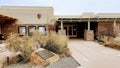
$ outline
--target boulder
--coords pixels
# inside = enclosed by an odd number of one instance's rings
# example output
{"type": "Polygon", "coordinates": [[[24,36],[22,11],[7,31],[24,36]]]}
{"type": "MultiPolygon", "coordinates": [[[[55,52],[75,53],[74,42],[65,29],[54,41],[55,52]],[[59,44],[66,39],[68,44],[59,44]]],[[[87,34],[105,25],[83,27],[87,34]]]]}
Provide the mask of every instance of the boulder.
{"type": "Polygon", "coordinates": [[[6,51],[1,53],[0,54],[0,67],[2,67],[6,62],[7,64],[7,56],[9,56],[9,58],[15,57],[14,56],[15,52],[6,51]]]}
{"type": "Polygon", "coordinates": [[[31,54],[30,58],[30,62],[36,64],[40,66],[45,66],[49,64],[53,64],[52,63],[57,61],[59,58],[59,56],[52,52],[42,48],[40,48],[36,50],[31,54]]]}
{"type": "Polygon", "coordinates": [[[2,62],[1,64],[0,62],[0,68],[4,67],[3,66],[2,62]]]}
{"type": "Polygon", "coordinates": [[[0,53],[7,51],[7,48],[6,47],[10,44],[6,43],[2,43],[1,45],[0,43],[0,53]]]}

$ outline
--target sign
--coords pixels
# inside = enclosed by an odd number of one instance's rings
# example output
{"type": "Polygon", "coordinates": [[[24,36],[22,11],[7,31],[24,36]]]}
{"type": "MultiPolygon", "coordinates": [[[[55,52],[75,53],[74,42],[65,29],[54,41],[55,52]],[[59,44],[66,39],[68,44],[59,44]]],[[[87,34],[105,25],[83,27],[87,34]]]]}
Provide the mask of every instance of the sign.
{"type": "Polygon", "coordinates": [[[42,15],[40,13],[38,14],[37,15],[38,19],[40,19],[42,15]]]}

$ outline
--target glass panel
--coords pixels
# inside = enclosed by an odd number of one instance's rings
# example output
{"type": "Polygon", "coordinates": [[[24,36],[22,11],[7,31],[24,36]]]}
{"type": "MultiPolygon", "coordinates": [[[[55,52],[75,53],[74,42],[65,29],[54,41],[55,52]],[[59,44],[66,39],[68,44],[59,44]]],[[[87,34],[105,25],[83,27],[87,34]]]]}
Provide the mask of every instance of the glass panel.
{"type": "Polygon", "coordinates": [[[46,27],[44,26],[39,26],[39,32],[42,34],[46,34],[46,27]]]}
{"type": "Polygon", "coordinates": [[[19,33],[19,35],[25,35],[26,33],[26,27],[24,26],[20,26],[18,27],[19,31],[18,29],[19,33]]]}
{"type": "Polygon", "coordinates": [[[72,27],[69,27],[69,35],[72,35],[72,27]]]}
{"type": "Polygon", "coordinates": [[[28,32],[29,36],[33,36],[32,35],[36,28],[35,26],[29,26],[28,28],[28,32]]]}
{"type": "Polygon", "coordinates": [[[66,36],[67,34],[67,27],[64,27],[64,28],[66,32],[66,36]]]}
{"type": "Polygon", "coordinates": [[[76,27],[74,25],[73,30],[73,35],[76,35],[76,27]]]}

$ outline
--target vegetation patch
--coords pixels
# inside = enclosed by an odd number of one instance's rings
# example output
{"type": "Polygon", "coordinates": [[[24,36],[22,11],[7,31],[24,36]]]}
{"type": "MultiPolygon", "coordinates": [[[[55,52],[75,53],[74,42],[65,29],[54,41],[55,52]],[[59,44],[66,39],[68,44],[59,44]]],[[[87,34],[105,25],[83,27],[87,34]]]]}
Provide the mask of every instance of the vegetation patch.
{"type": "Polygon", "coordinates": [[[67,57],[71,56],[71,53],[67,45],[68,45],[68,41],[69,41],[68,37],[64,35],[59,35],[55,32],[51,31],[50,32],[46,32],[46,34],[43,34],[38,31],[40,30],[35,30],[37,31],[34,31],[32,36],[24,36],[20,37],[17,33],[10,33],[6,42],[7,43],[8,43],[10,44],[6,47],[11,51],[13,51],[17,53],[17,52],[21,52],[15,56],[15,57],[10,60],[10,63],[25,63],[29,61],[32,53],[36,50],[40,48],[43,48],[47,50],[51,51],[56,54],[60,56],[61,57],[67,57]],[[14,61],[16,62],[13,62],[14,61]]]}
{"type": "Polygon", "coordinates": [[[102,38],[102,42],[104,46],[116,49],[120,50],[120,37],[117,37],[113,38],[115,37],[103,36],[102,38]]]}

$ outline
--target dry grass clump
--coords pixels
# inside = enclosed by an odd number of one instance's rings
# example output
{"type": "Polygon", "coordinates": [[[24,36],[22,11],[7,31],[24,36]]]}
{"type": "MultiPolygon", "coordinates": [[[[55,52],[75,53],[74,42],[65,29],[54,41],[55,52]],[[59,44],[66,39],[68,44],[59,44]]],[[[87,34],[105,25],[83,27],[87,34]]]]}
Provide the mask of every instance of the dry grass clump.
{"type": "Polygon", "coordinates": [[[119,37],[113,38],[114,37],[109,37],[105,36],[103,40],[105,44],[105,46],[113,48],[118,49],[120,50],[120,38],[119,37]]]}
{"type": "Polygon", "coordinates": [[[56,45],[57,46],[62,48],[67,47],[68,41],[68,37],[64,35],[59,35],[58,37],[54,42],[56,45]]]}
{"type": "Polygon", "coordinates": [[[38,31],[40,30],[37,30],[33,32],[33,34],[32,38],[38,43],[40,47],[46,47],[44,46],[48,43],[49,39],[49,33],[46,33],[44,36],[43,34],[38,31]]]}
{"type": "Polygon", "coordinates": [[[57,38],[58,40],[59,35],[54,31],[50,31],[49,34],[49,41],[52,42],[56,40],[57,38]]]}
{"type": "Polygon", "coordinates": [[[70,52],[69,48],[67,47],[68,43],[68,39],[69,40],[67,36],[65,35],[59,35],[55,32],[51,31],[49,34],[50,39],[48,43],[45,47],[45,49],[47,49],[54,52],[58,54],[61,54],[59,55],[63,57],[66,56],[70,56],[71,53],[70,52]]]}
{"type": "Polygon", "coordinates": [[[32,48],[34,44],[34,40],[31,38],[27,36],[21,37],[19,37],[19,35],[14,33],[10,33],[8,39],[9,44],[10,42],[10,46],[8,46],[8,49],[16,52],[20,51],[22,54],[21,55],[23,59],[22,62],[27,62],[29,59],[30,55],[32,52],[33,51],[32,48]]]}
{"type": "Polygon", "coordinates": [[[14,33],[10,33],[7,40],[10,44],[8,47],[9,50],[13,50],[14,48],[14,51],[18,51],[19,50],[19,46],[24,40],[21,39],[18,34],[14,33]]]}
{"type": "Polygon", "coordinates": [[[67,36],[63,35],[59,35],[55,32],[51,31],[50,32],[46,32],[46,34],[44,34],[44,35],[39,32],[39,30],[37,30],[33,32],[33,36],[30,37],[28,36],[19,37],[19,35],[15,33],[10,33],[8,37],[8,40],[7,40],[10,44],[11,45],[7,46],[8,49],[12,51],[18,52],[19,51],[21,52],[21,56],[19,56],[22,62],[27,62],[29,59],[31,54],[34,50],[39,48],[41,47],[51,51],[57,54],[58,54],[63,57],[66,56],[70,56],[71,54],[69,48],[67,47],[68,41],[69,40],[67,36]]]}

